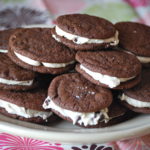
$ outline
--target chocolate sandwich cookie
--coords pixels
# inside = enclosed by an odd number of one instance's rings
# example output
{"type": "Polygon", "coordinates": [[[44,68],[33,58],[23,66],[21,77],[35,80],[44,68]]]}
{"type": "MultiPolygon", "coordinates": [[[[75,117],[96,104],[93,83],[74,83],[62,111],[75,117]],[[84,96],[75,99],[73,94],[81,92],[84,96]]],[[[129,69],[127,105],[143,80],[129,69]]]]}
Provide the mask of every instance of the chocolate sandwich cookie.
{"type": "Polygon", "coordinates": [[[14,91],[23,90],[27,90],[35,88],[38,86],[37,75],[36,73],[22,68],[18,66],[10,60],[10,59],[6,54],[0,53],[0,67],[1,65],[0,74],[0,89],[11,90],[16,90],[14,91]]]}
{"type": "Polygon", "coordinates": [[[9,38],[12,33],[16,31],[15,29],[11,29],[9,30],[4,30],[0,31],[0,53],[7,53],[8,51],[8,44],[9,38]]]}
{"type": "Polygon", "coordinates": [[[86,78],[93,83],[105,87],[113,89],[127,89],[132,87],[139,83],[140,81],[141,65],[139,61],[134,55],[130,54],[120,51],[99,51],[95,52],[77,52],[76,56],[76,60],[81,64],[77,64],[76,69],[79,73],[80,73],[86,78]]]}
{"type": "Polygon", "coordinates": [[[119,96],[119,98],[124,105],[133,111],[143,113],[150,113],[150,70],[147,69],[142,72],[142,79],[141,83],[137,86],[131,89],[125,90],[123,92],[121,96],[119,96]]]}
{"type": "MultiPolygon", "coordinates": [[[[112,94],[110,90],[93,84],[81,76],[80,74],[76,73],[68,73],[70,74],[65,74],[57,77],[53,79],[48,90],[48,96],[43,105],[44,110],[45,109],[50,109],[55,113],[62,118],[71,122],[74,124],[84,127],[89,127],[87,128],[93,127],[108,126],[106,125],[110,123],[112,118],[110,118],[109,113],[109,108],[107,108],[111,105],[112,101],[112,94]]],[[[111,115],[114,117],[119,117],[120,115],[120,111],[119,111],[115,113],[117,114],[111,115]]]]}
{"type": "Polygon", "coordinates": [[[130,52],[136,55],[136,56],[143,65],[143,66],[150,67],[150,27],[143,24],[136,23],[130,22],[120,22],[115,25],[115,26],[119,32],[119,38],[120,42],[119,43],[120,47],[125,49],[128,52],[130,52]]]}
{"type": "Polygon", "coordinates": [[[105,48],[112,47],[118,45],[119,42],[118,37],[118,31],[117,31],[112,23],[102,18],[85,14],[70,14],[72,15],[67,15],[59,16],[56,20],[56,25],[54,29],[53,27],[52,34],[53,38],[71,48],[78,50],[94,50],[98,48],[105,48]]]}
{"type": "Polygon", "coordinates": [[[121,105],[121,104],[117,102],[113,102],[108,108],[109,112],[108,110],[108,115],[110,119],[109,122],[104,122],[96,126],[98,127],[96,128],[101,127],[105,127],[113,125],[120,123],[124,121],[126,121],[136,116],[137,114],[131,111],[125,107],[121,105]]]}
{"type": "Polygon", "coordinates": [[[51,111],[47,111],[42,108],[42,104],[44,100],[47,95],[47,91],[45,90],[38,89],[26,92],[16,92],[12,91],[0,90],[0,113],[13,118],[25,121],[37,123],[43,123],[47,122],[51,119],[52,115],[52,113],[51,111]]]}
{"type": "Polygon", "coordinates": [[[10,60],[10,59],[6,54],[8,51],[8,43],[10,35],[14,32],[18,30],[16,29],[9,29],[11,30],[6,30],[0,31],[0,64],[1,68],[0,73],[0,89],[15,90],[26,90],[35,88],[38,85],[36,79],[37,74],[31,71],[26,70],[18,66],[10,60]]]}
{"type": "Polygon", "coordinates": [[[75,52],[53,39],[51,33],[51,29],[47,28],[32,28],[30,29],[21,29],[13,34],[10,38],[9,43],[9,45],[10,49],[8,54],[11,59],[17,64],[22,67],[35,71],[42,73],[44,73],[59,74],[67,71],[73,67],[75,62],[75,52]]]}

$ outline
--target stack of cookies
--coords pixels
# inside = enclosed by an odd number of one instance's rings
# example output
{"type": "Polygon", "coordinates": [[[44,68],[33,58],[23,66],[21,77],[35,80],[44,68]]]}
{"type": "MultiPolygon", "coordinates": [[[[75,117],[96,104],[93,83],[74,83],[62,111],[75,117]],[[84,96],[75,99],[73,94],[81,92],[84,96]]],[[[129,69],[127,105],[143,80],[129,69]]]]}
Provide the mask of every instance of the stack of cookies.
{"type": "Polygon", "coordinates": [[[82,127],[93,128],[103,127],[115,124],[126,120],[132,117],[135,113],[150,113],[150,27],[138,23],[128,22],[121,22],[114,25],[105,19],[84,14],[62,15],[56,19],[56,26],[53,28],[26,28],[0,31],[0,50],[1,64],[2,68],[0,72],[0,112],[7,116],[14,117],[18,119],[38,123],[45,123],[51,121],[55,114],[62,118],[82,127]]]}

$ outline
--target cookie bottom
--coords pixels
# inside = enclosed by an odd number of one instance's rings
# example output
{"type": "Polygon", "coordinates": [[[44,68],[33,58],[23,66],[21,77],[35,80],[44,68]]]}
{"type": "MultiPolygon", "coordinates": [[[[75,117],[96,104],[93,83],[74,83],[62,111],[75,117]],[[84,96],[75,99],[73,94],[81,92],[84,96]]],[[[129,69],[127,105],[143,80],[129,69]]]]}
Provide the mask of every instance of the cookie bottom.
{"type": "MultiPolygon", "coordinates": [[[[113,120],[112,118],[109,122],[105,123],[103,120],[103,122],[99,121],[98,124],[94,125],[92,125],[84,126],[83,124],[81,125],[77,123],[75,125],[86,128],[101,128],[110,126],[120,123],[124,121],[126,121],[132,118],[136,115],[137,115],[137,114],[133,112],[118,104],[117,103],[117,107],[115,104],[112,104],[109,109],[110,110],[109,112],[109,116],[113,118],[113,120]]],[[[56,111],[52,109],[51,111],[53,112],[61,118],[67,121],[72,122],[71,118],[67,117],[64,116],[57,111],[56,111]]]]}
{"type": "Polygon", "coordinates": [[[150,68],[150,63],[143,63],[142,66],[147,69],[148,68],[150,68]]]}
{"type": "Polygon", "coordinates": [[[50,68],[43,66],[33,66],[26,63],[17,58],[13,51],[13,50],[10,49],[8,53],[8,55],[12,61],[21,67],[26,68],[24,69],[29,69],[29,70],[41,73],[45,73],[56,74],[61,74],[66,72],[74,68],[75,64],[71,64],[65,67],[61,68],[50,68]]]}
{"type": "Polygon", "coordinates": [[[0,83],[0,89],[4,90],[8,90],[19,91],[24,91],[34,89],[38,87],[39,83],[36,79],[33,81],[33,84],[29,86],[15,85],[8,85],[0,83]]]}
{"type": "Polygon", "coordinates": [[[149,113],[150,115],[150,108],[141,108],[135,107],[131,105],[127,104],[129,103],[123,102],[122,101],[122,105],[123,105],[129,109],[135,112],[140,113],[148,114],[149,113]]]}
{"type": "MultiPolygon", "coordinates": [[[[139,83],[140,83],[141,79],[141,76],[140,75],[135,78],[126,82],[121,83],[120,85],[114,88],[111,89],[121,90],[124,89],[129,89],[135,86],[139,83]]],[[[111,88],[107,85],[103,84],[96,80],[95,80],[83,70],[81,69],[80,68],[80,64],[77,64],[76,67],[77,72],[78,72],[83,75],[86,79],[97,85],[99,85],[106,88],[111,88]]]]}
{"type": "Polygon", "coordinates": [[[52,114],[47,120],[43,120],[41,117],[37,117],[27,118],[23,117],[13,114],[9,114],[4,108],[0,108],[0,113],[8,117],[16,119],[23,121],[35,123],[40,124],[46,124],[52,122],[54,122],[56,119],[57,118],[56,115],[52,114]]]}

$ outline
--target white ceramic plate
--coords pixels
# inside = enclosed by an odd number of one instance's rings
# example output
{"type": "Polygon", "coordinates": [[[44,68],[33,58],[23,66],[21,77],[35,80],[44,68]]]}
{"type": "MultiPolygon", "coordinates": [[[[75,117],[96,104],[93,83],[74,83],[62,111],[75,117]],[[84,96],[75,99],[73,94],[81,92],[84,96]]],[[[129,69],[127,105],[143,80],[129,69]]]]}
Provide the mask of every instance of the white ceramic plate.
{"type": "Polygon", "coordinates": [[[82,144],[103,143],[112,141],[117,140],[139,136],[150,133],[150,115],[141,115],[125,122],[110,127],[98,129],[86,129],[73,126],[72,124],[65,121],[62,121],[56,124],[54,124],[50,126],[45,126],[24,122],[13,119],[11,119],[2,115],[0,115],[0,131],[2,132],[6,132],[11,134],[39,139],[47,141],[50,141],[64,143],[75,143],[82,144]]]}

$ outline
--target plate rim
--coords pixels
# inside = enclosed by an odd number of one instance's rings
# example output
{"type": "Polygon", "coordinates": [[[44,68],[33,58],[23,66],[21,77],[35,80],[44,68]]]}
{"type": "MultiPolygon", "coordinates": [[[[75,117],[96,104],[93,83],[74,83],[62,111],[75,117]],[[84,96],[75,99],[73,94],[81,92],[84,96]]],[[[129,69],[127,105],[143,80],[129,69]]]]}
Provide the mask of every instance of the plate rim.
{"type": "MultiPolygon", "coordinates": [[[[41,125],[41,129],[33,128],[16,124],[12,124],[12,123],[6,121],[0,120],[0,131],[14,135],[26,137],[41,140],[51,142],[55,142],[71,144],[71,143],[82,144],[93,144],[91,143],[99,144],[108,142],[113,141],[121,140],[123,139],[132,138],[138,136],[142,136],[150,133],[150,124],[145,124],[147,125],[142,124],[141,126],[137,126],[133,128],[133,127],[129,129],[127,128],[123,130],[105,132],[99,133],[101,132],[93,132],[93,129],[89,130],[87,128],[88,132],[79,132],[79,129],[74,129],[74,132],[69,132],[71,131],[65,132],[67,131],[61,131],[61,133],[59,129],[57,132],[56,129],[52,127],[49,128],[55,129],[55,130],[49,130],[49,131],[42,129],[42,127],[41,125]],[[92,138],[89,138],[89,136],[92,132],[92,138]],[[111,136],[108,135],[111,134],[111,136]],[[31,133],[33,134],[28,134],[31,133]],[[113,136],[113,140],[112,138],[113,136]],[[68,140],[69,138],[69,142],[68,140]]],[[[11,118],[12,120],[17,121],[19,120],[16,120],[11,118]]]]}

